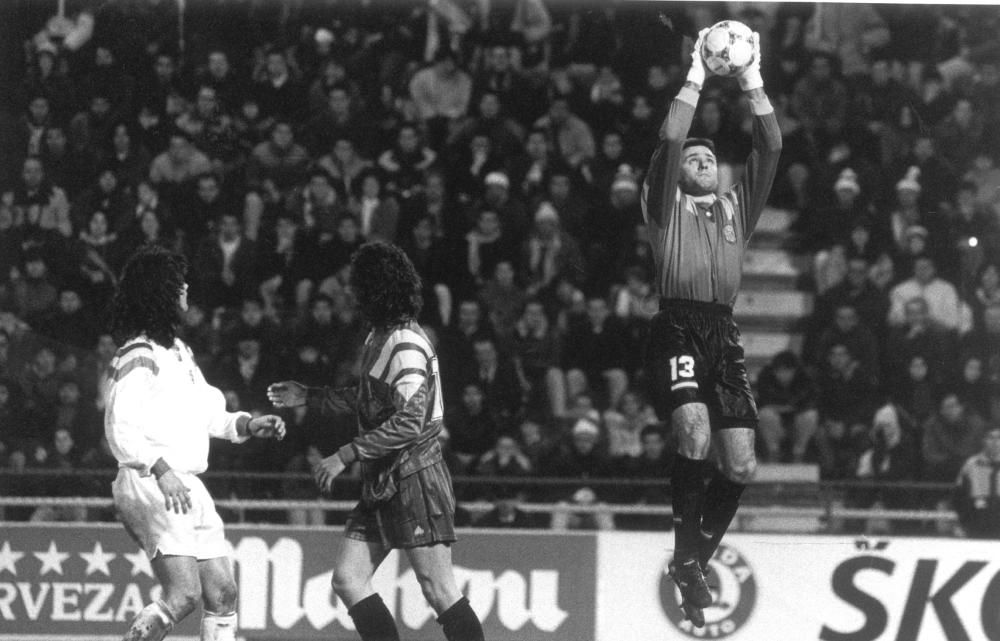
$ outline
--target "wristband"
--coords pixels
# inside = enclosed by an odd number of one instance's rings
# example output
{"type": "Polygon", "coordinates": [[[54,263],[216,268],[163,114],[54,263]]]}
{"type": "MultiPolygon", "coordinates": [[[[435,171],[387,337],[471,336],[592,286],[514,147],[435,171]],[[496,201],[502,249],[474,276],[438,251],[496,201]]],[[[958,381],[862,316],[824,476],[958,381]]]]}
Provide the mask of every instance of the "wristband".
{"type": "Polygon", "coordinates": [[[750,67],[742,74],[738,76],[738,83],[743,91],[748,91],[763,87],[763,79],[759,68],[755,67],[750,67]]]}

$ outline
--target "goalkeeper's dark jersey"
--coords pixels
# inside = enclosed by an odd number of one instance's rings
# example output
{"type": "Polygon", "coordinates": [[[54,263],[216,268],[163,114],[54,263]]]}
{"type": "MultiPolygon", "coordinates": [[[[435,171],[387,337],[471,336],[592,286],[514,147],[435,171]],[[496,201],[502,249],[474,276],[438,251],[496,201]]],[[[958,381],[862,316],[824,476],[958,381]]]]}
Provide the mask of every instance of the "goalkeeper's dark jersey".
{"type": "Polygon", "coordinates": [[[747,161],[744,177],[730,189],[712,202],[702,202],[680,191],[678,184],[681,173],[682,150],[696,107],[677,97],[671,104],[664,139],[652,156],[642,192],[641,205],[655,259],[658,292],[661,297],[733,305],[741,282],[742,259],[750,236],[762,212],[776,172],[782,141],[774,112],[753,117],[753,149],[747,161]]]}
{"type": "Polygon", "coordinates": [[[383,329],[372,330],[365,341],[361,365],[361,379],[356,387],[337,389],[325,388],[309,392],[308,404],[329,411],[350,409],[356,412],[358,420],[358,434],[351,444],[361,462],[364,486],[363,499],[367,501],[388,500],[396,491],[396,479],[442,460],[441,450],[437,438],[443,427],[443,406],[437,356],[422,328],[414,320],[383,329]]]}

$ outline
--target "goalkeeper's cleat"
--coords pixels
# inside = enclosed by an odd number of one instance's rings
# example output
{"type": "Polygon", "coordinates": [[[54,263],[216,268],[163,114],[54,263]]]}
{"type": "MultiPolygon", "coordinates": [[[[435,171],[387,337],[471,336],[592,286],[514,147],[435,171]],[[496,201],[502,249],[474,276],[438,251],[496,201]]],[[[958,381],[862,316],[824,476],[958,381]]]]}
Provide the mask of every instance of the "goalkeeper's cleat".
{"type": "Polygon", "coordinates": [[[702,609],[710,606],[713,599],[700,566],[696,557],[680,563],[671,562],[668,567],[670,576],[681,592],[683,602],[697,608],[702,609]]]}
{"type": "Polygon", "coordinates": [[[690,621],[693,626],[697,628],[703,628],[706,622],[703,610],[685,602],[680,605],[686,619],[690,621]]]}

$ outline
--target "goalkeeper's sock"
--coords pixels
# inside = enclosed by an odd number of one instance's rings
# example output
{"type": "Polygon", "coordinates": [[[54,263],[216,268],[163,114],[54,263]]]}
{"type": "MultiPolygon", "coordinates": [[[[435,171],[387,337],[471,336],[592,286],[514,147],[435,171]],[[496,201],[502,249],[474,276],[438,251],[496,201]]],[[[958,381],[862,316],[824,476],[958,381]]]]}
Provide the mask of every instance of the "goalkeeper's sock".
{"type": "Polygon", "coordinates": [[[123,641],[161,641],[173,627],[175,620],[168,608],[160,601],[155,601],[142,609],[133,620],[125,636],[123,641]]]}
{"type": "Polygon", "coordinates": [[[237,615],[235,611],[225,614],[218,614],[204,609],[201,624],[201,641],[235,641],[235,635],[237,624],[237,615]]]}
{"type": "Polygon", "coordinates": [[[697,557],[704,502],[706,493],[704,479],[705,461],[686,457],[678,454],[671,479],[672,503],[675,541],[674,560],[678,563],[697,557]]]}
{"type": "Polygon", "coordinates": [[[354,622],[356,629],[363,641],[399,641],[399,635],[393,617],[378,593],[374,593],[358,602],[347,611],[354,622]]]}
{"type": "Polygon", "coordinates": [[[716,472],[709,484],[706,491],[704,512],[701,528],[701,540],[699,544],[699,560],[702,567],[706,567],[716,550],[733,519],[737,511],[742,494],[746,486],[731,480],[720,473],[716,472]]]}
{"type": "Polygon", "coordinates": [[[463,596],[438,617],[437,621],[442,625],[447,641],[484,641],[484,635],[481,623],[471,607],[467,598],[463,596]]]}

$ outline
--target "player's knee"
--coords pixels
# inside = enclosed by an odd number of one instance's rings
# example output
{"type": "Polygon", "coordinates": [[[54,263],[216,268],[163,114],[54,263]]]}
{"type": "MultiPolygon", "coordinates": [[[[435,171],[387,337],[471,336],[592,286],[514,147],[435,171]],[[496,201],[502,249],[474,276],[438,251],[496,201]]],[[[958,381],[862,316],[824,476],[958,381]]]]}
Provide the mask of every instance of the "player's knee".
{"type": "Polygon", "coordinates": [[[176,621],[180,621],[194,611],[198,606],[201,596],[196,588],[192,587],[187,587],[164,596],[163,602],[172,618],[176,621]]]}
{"type": "Polygon", "coordinates": [[[757,465],[755,457],[748,457],[748,458],[729,463],[726,467],[726,476],[735,483],[746,484],[751,481],[755,473],[757,465]]]}
{"type": "Polygon", "coordinates": [[[237,587],[234,580],[230,580],[224,582],[205,591],[204,597],[204,603],[207,610],[218,613],[227,613],[235,610],[237,603],[237,587]]]}
{"type": "Polygon", "coordinates": [[[363,584],[355,574],[342,568],[335,568],[332,575],[331,584],[335,594],[343,600],[350,601],[350,596],[356,593],[363,584]]]}

